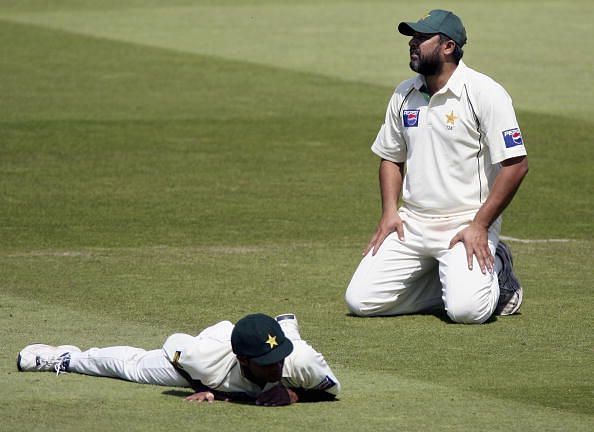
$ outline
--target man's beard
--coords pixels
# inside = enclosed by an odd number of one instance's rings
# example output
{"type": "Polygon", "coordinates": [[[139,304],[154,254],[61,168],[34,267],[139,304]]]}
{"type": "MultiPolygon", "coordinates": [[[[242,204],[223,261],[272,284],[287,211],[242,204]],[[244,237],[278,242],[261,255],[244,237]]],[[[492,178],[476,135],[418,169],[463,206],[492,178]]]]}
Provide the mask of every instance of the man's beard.
{"type": "Polygon", "coordinates": [[[414,53],[417,54],[417,60],[413,61],[412,59],[409,64],[409,65],[412,70],[424,76],[428,76],[437,75],[441,72],[442,67],[442,63],[439,57],[439,45],[433,52],[426,56],[421,56],[418,50],[415,50],[414,53]]]}

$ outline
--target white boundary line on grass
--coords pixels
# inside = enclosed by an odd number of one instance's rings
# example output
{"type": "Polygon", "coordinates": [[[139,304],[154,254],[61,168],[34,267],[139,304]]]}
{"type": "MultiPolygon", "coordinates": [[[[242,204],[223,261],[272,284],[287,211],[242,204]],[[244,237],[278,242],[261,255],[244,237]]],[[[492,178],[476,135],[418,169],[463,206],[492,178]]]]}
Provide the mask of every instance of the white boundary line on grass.
{"type": "Polygon", "coordinates": [[[576,240],[568,239],[521,239],[513,237],[505,236],[500,236],[500,239],[510,241],[522,243],[563,243],[572,242],[576,240]]]}

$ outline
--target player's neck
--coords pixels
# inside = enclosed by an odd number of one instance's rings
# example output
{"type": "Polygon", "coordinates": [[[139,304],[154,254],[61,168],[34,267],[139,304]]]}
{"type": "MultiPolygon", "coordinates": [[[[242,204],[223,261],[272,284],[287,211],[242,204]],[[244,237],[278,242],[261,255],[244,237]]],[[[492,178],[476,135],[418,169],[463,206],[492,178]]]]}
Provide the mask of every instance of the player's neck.
{"type": "Polygon", "coordinates": [[[436,93],[445,86],[450,78],[453,74],[457,67],[456,63],[445,62],[440,69],[439,72],[433,75],[428,75],[424,76],[425,81],[428,92],[430,96],[436,93]]]}

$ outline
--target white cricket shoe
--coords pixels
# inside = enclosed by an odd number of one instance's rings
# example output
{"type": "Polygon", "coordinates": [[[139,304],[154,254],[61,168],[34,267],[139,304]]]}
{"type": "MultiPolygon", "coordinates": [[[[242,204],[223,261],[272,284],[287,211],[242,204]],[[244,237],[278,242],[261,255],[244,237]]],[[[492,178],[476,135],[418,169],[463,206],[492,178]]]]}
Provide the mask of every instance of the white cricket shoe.
{"type": "Polygon", "coordinates": [[[297,318],[295,314],[289,313],[285,313],[287,314],[282,314],[275,317],[276,321],[278,322],[286,336],[290,339],[295,340],[300,340],[301,338],[299,331],[299,326],[297,318]]]}
{"type": "Polygon", "coordinates": [[[70,361],[70,353],[82,351],[77,347],[69,345],[53,346],[42,344],[34,344],[26,347],[20,352],[17,358],[17,367],[19,371],[24,372],[47,371],[55,371],[57,375],[63,372],[67,372],[70,361]]]}
{"type": "Polygon", "coordinates": [[[513,272],[513,259],[510,248],[502,241],[499,241],[496,251],[496,255],[501,259],[502,265],[502,269],[498,274],[500,293],[498,304],[495,310],[495,314],[503,316],[517,313],[523,301],[523,290],[518,279],[513,272]]]}

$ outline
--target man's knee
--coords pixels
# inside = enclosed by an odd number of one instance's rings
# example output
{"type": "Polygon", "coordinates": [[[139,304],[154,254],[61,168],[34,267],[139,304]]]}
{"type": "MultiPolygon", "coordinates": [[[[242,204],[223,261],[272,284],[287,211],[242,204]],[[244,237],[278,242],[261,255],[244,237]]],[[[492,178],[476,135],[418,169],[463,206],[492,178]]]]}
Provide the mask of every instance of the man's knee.
{"type": "Polygon", "coordinates": [[[345,300],[347,307],[352,314],[363,317],[372,315],[373,313],[368,306],[366,306],[362,297],[356,290],[349,286],[345,294],[345,300]]]}
{"type": "Polygon", "coordinates": [[[446,310],[447,314],[452,321],[456,323],[467,324],[481,324],[488,320],[492,313],[490,305],[472,298],[459,298],[454,300],[450,300],[446,302],[446,310]]]}

